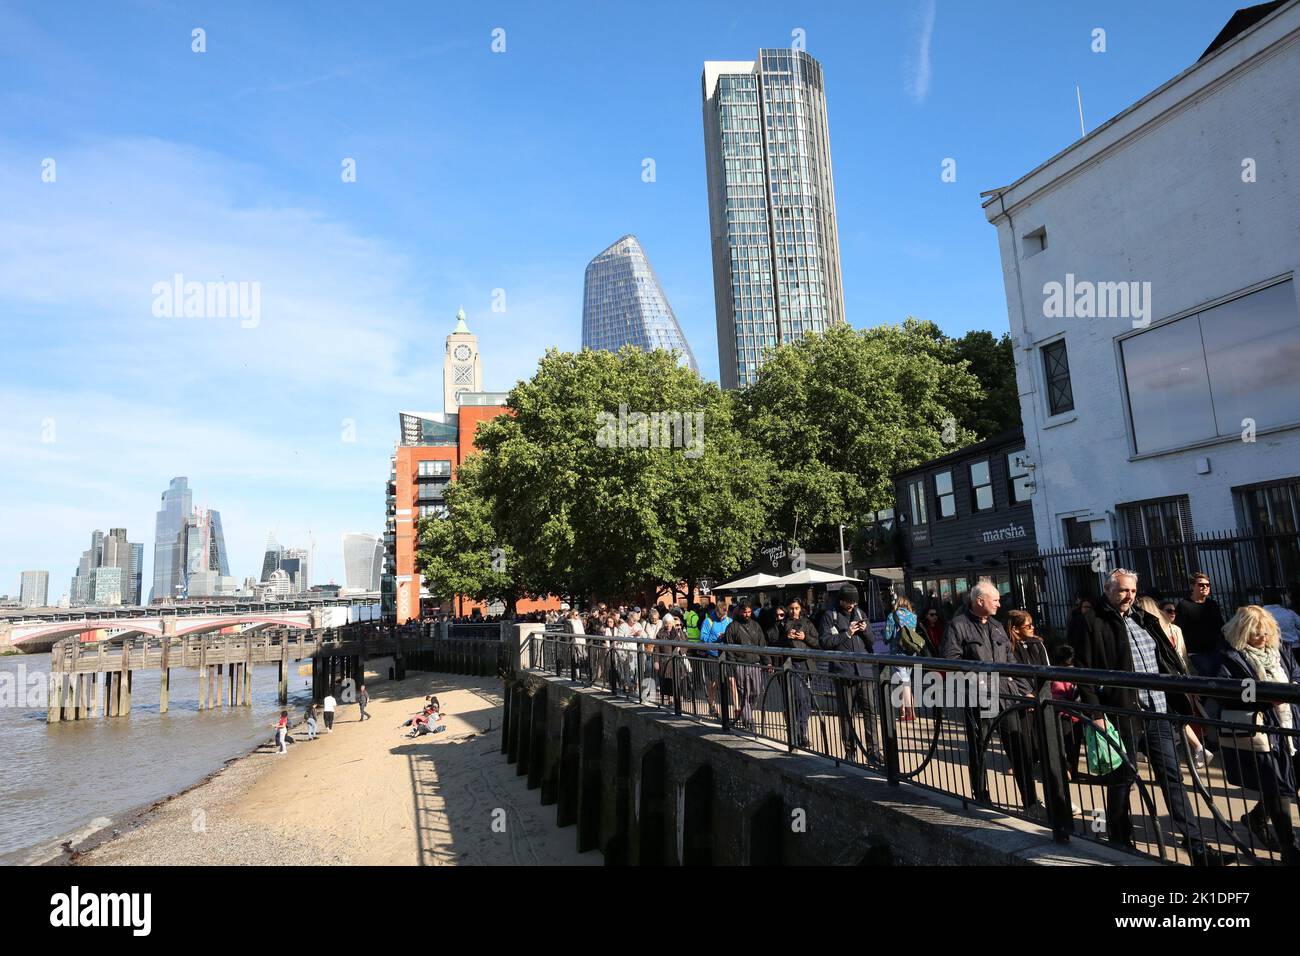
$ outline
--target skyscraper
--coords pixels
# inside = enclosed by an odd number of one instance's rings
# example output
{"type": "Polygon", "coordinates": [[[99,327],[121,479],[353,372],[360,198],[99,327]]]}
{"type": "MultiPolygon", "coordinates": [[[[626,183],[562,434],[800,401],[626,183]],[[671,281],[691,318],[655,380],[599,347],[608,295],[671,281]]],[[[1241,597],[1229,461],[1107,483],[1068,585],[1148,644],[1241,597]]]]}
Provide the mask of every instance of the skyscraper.
{"type": "Polygon", "coordinates": [[[345,565],[345,585],[349,590],[379,591],[379,568],[377,564],[382,562],[382,550],[379,546],[379,539],[377,535],[362,533],[344,533],[343,538],[343,553],[345,565]]]}
{"type": "Polygon", "coordinates": [[[156,516],[155,549],[153,567],[153,583],[150,596],[151,603],[175,597],[183,583],[187,565],[187,543],[184,536],[187,520],[192,510],[192,494],[186,477],[172,478],[168,489],[162,493],[162,505],[156,516]]]}
{"type": "Polygon", "coordinates": [[[126,528],[112,528],[106,536],[101,530],[92,531],[90,548],[83,552],[72,580],[69,595],[69,603],[74,606],[113,604],[139,604],[140,566],[142,562],[143,546],[128,541],[126,528]],[[109,574],[97,575],[98,570],[115,567],[119,573],[116,578],[109,574]]]}
{"type": "Polygon", "coordinates": [[[643,350],[664,349],[680,352],[682,362],[698,373],[698,366],[656,275],[636,237],[630,234],[622,237],[591,260],[585,270],[582,339],[582,348],[615,351],[625,345],[632,345],[643,350]]]}
{"type": "Polygon", "coordinates": [[[20,582],[20,591],[19,602],[21,607],[43,607],[48,606],[48,586],[49,572],[40,570],[22,572],[20,582]]]}
{"type": "Polygon", "coordinates": [[[760,49],[757,61],[707,61],[702,74],[702,97],[721,385],[727,389],[754,381],[765,348],[792,341],[845,320],[824,84],[820,63],[801,50],[760,49]]]}

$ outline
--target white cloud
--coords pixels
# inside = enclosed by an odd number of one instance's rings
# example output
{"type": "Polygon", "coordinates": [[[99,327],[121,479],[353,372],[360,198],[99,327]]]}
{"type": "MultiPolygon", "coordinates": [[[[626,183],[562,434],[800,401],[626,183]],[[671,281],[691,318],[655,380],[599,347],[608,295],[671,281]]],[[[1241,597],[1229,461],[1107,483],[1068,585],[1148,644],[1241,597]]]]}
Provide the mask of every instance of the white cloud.
{"type": "Polygon", "coordinates": [[[905,85],[906,92],[918,104],[924,102],[929,93],[932,73],[931,48],[937,10],[937,0],[925,0],[921,14],[921,20],[915,53],[909,57],[905,85]]]}

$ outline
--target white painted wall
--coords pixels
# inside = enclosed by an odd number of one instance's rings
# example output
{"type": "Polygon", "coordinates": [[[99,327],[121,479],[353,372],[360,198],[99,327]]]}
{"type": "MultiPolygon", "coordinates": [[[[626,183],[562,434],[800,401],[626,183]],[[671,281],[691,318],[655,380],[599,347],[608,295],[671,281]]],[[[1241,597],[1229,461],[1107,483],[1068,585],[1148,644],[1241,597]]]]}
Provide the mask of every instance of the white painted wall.
{"type": "MultiPolygon", "coordinates": [[[[1012,337],[1017,340],[1017,374],[1028,449],[1037,462],[1034,510],[1039,548],[1063,547],[1062,516],[1090,514],[1095,538],[1116,538],[1112,515],[1117,503],[1188,493],[1197,532],[1237,527],[1231,487],[1300,474],[1300,427],[1261,435],[1253,445],[1234,439],[1149,457],[1133,455],[1116,340],[1133,329],[1131,319],[1045,318],[1043,285],[1072,273],[1080,280],[1152,282],[1152,325],[1281,275],[1300,272],[1300,4],[1297,0],[988,201],[984,211],[998,231],[1012,337]],[[1075,412],[1049,419],[1039,346],[1063,334],[1066,339],[1075,404],[1075,412]],[[1026,258],[1022,237],[1045,226],[1047,248],[1026,258]],[[1255,159],[1257,182],[1242,182],[1242,161],[1255,159]],[[1196,473],[1202,459],[1209,459],[1209,474],[1196,473]]],[[[1300,366],[1294,379],[1300,420],[1300,366]]]]}

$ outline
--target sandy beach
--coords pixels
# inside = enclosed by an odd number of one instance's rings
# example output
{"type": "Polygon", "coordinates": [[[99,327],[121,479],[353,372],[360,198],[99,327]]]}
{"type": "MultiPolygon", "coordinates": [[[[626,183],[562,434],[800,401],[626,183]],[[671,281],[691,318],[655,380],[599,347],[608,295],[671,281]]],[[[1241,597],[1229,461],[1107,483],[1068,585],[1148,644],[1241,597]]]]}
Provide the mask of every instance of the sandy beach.
{"type": "Polygon", "coordinates": [[[575,828],[556,828],[554,806],[543,806],[500,752],[502,712],[499,681],[488,678],[423,674],[371,686],[370,719],[361,723],[356,704],[341,705],[333,732],[308,741],[304,726],[294,729],[295,742],[283,757],[269,744],[232,763],[203,783],[148,810],[118,836],[73,857],[76,865],[601,865],[598,852],[577,854],[575,828]],[[437,695],[446,713],[447,731],[408,740],[398,726],[422,705],[429,692],[437,695]]]}

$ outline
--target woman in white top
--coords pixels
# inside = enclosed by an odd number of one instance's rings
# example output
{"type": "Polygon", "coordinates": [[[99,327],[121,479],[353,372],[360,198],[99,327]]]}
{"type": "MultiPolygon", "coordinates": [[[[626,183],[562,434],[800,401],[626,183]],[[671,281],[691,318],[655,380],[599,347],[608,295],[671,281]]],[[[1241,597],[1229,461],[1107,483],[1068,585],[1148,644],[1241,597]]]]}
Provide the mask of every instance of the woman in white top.
{"type": "MultiPolygon", "coordinates": [[[[1143,595],[1136,602],[1137,606],[1153,616],[1160,625],[1165,637],[1169,640],[1185,667],[1189,669],[1185,641],[1182,631],[1173,621],[1175,606],[1170,600],[1159,605],[1151,596],[1143,595]]],[[[1213,753],[1205,749],[1191,724],[1184,724],[1184,732],[1193,754],[1193,759],[1196,767],[1203,769],[1213,757],[1213,753]]]]}
{"type": "Polygon", "coordinates": [[[648,619],[644,626],[645,637],[652,639],[656,639],[662,627],[658,610],[656,609],[651,609],[648,615],[648,619]]]}

